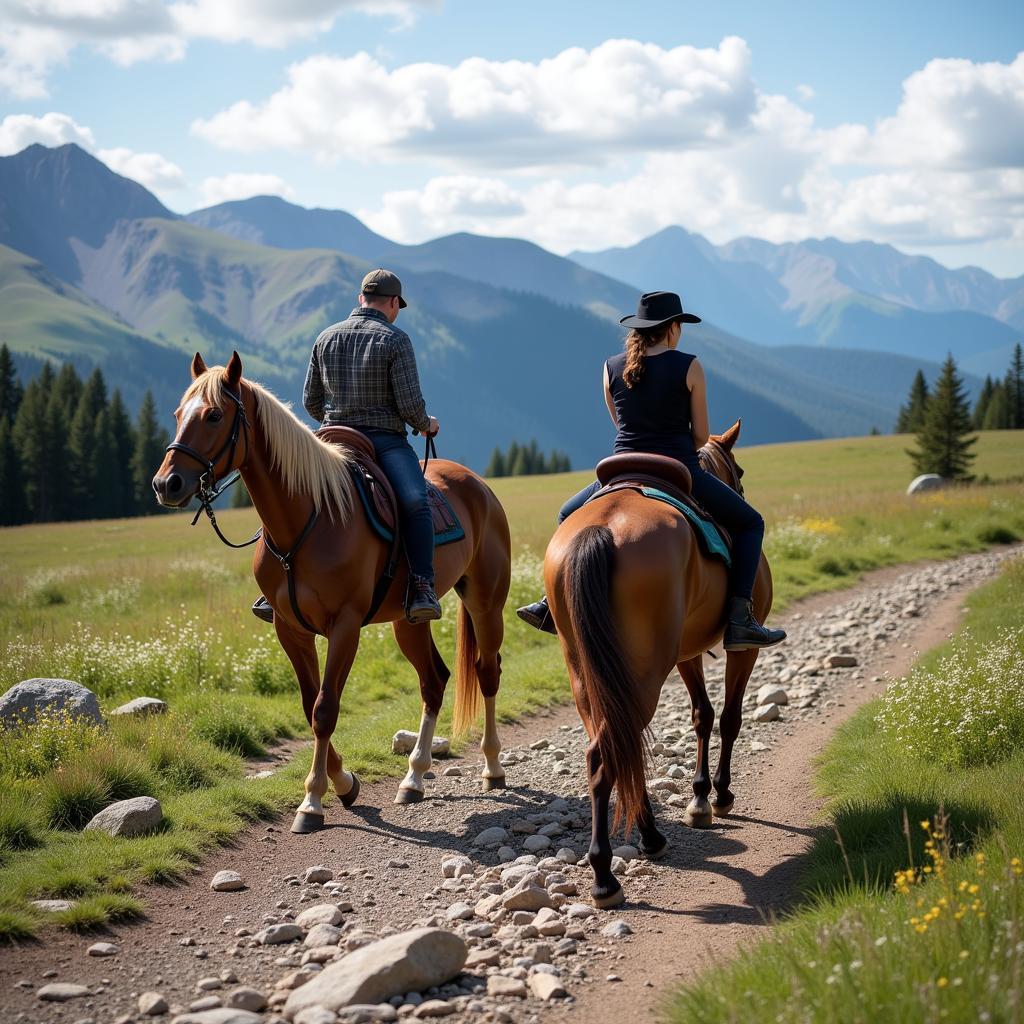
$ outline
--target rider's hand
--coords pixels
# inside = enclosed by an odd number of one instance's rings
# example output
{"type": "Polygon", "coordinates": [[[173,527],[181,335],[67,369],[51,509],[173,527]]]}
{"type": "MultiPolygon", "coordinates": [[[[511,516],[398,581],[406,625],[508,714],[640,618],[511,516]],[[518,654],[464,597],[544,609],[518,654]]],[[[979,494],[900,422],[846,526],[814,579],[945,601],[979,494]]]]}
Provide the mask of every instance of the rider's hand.
{"type": "Polygon", "coordinates": [[[440,429],[438,421],[435,417],[429,415],[429,425],[427,431],[427,435],[432,437],[437,435],[440,429]]]}

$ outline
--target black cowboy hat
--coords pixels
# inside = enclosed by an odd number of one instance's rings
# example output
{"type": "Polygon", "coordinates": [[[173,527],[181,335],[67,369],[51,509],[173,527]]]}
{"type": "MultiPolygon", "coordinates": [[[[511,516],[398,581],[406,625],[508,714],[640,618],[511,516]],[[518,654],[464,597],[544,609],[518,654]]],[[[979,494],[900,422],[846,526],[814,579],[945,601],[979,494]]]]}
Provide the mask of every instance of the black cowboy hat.
{"type": "Polygon", "coordinates": [[[665,291],[658,291],[641,294],[636,315],[628,315],[620,319],[620,324],[635,329],[644,330],[653,329],[673,321],[684,323],[701,323],[701,318],[691,313],[684,313],[680,297],[676,293],[665,291]]]}

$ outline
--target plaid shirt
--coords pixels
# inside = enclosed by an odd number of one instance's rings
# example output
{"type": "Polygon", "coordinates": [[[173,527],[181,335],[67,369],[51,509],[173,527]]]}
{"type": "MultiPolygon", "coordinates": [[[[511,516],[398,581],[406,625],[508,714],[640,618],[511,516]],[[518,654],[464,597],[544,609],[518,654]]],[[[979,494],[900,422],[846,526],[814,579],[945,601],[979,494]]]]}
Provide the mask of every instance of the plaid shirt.
{"type": "Polygon", "coordinates": [[[423,433],[430,425],[420,388],[414,350],[407,334],[390,323],[382,312],[359,306],[347,319],[324,330],[314,344],[303,392],[303,406],[313,418],[324,425],[344,425],[390,430],[404,435],[406,422],[423,433]]]}

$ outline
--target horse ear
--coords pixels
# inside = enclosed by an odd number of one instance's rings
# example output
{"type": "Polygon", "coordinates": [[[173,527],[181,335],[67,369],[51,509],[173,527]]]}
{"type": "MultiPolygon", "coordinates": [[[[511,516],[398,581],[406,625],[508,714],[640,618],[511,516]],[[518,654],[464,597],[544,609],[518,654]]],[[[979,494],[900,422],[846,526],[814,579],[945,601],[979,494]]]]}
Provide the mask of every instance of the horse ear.
{"type": "Polygon", "coordinates": [[[191,370],[192,380],[196,379],[201,375],[207,371],[207,367],[200,353],[197,351],[192,359],[191,370]]]}
{"type": "Polygon", "coordinates": [[[732,449],[739,437],[741,426],[741,421],[739,418],[721,437],[722,444],[728,450],[732,449]]]}
{"type": "Polygon", "coordinates": [[[225,377],[228,384],[232,389],[236,389],[242,376],[242,362],[236,350],[233,352],[226,369],[225,377]]]}

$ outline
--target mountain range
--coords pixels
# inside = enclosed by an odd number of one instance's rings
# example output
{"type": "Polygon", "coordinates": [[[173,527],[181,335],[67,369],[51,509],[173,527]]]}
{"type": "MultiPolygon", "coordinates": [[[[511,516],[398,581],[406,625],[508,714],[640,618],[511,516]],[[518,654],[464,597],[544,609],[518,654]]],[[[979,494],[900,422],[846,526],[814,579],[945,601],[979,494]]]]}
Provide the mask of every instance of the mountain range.
{"type": "Polygon", "coordinates": [[[239,349],[248,374],[297,401],[312,341],[321,329],[350,312],[364,271],[382,263],[400,272],[410,304],[400,322],[415,341],[427,403],[443,423],[442,452],[480,469],[494,446],[535,437],[542,447],[566,450],[577,467],[592,464],[610,448],[611,430],[598,384],[599,362],[622,346],[617,317],[635,307],[638,287],[676,287],[707,321],[686,336],[707,367],[715,429],[742,415],[746,443],[865,433],[873,426],[889,430],[918,366],[931,378],[948,347],[963,362],[1008,351],[993,370],[1004,371],[1021,313],[1023,282],[1002,282],[979,270],[952,271],[887,248],[873,262],[872,250],[827,240],[784,247],[747,239],[722,248],[675,228],[628,249],[561,257],[523,240],[455,234],[419,245],[393,243],[341,210],[305,209],[275,197],[258,197],[177,216],[146,191],[73,144],[53,149],[36,145],[0,161],[0,338],[14,350],[25,373],[45,358],[99,366],[132,404],[148,386],[166,416],[187,384],[187,355],[199,348],[210,361],[239,349]]]}

